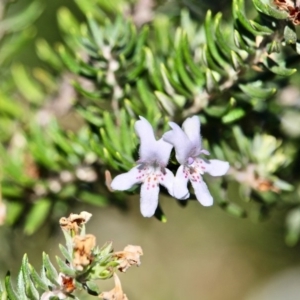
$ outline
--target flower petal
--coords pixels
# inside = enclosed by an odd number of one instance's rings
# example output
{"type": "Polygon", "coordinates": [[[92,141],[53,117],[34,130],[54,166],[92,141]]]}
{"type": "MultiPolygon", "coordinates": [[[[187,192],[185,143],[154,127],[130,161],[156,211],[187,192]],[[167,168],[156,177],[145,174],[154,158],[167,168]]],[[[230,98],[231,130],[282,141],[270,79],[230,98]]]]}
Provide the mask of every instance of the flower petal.
{"type": "Polygon", "coordinates": [[[174,197],[181,200],[187,199],[190,195],[188,188],[187,189],[188,178],[187,174],[184,171],[184,166],[181,165],[178,169],[176,175],[174,179],[173,189],[174,197]]]}
{"type": "Polygon", "coordinates": [[[165,187],[166,187],[170,195],[173,196],[173,189],[174,179],[174,175],[170,170],[166,169],[165,170],[166,174],[164,176],[160,177],[159,183],[165,187]]]}
{"type": "Polygon", "coordinates": [[[156,157],[156,159],[161,165],[166,166],[168,163],[173,145],[165,141],[162,138],[156,142],[156,153],[151,157],[156,157]]]}
{"type": "Polygon", "coordinates": [[[156,141],[154,134],[153,129],[150,123],[144,118],[140,116],[140,120],[135,123],[135,128],[136,132],[139,137],[140,141],[139,156],[140,154],[140,162],[149,163],[156,161],[157,162],[164,166],[167,165],[170,155],[172,149],[172,145],[168,143],[161,139],[156,141]]]}
{"type": "Polygon", "coordinates": [[[228,162],[226,161],[219,160],[215,159],[210,159],[212,160],[202,160],[203,164],[205,167],[204,171],[212,176],[222,176],[226,174],[229,169],[230,166],[228,162]]]}
{"type": "Polygon", "coordinates": [[[184,164],[189,156],[189,154],[191,151],[193,146],[187,136],[184,132],[177,124],[173,122],[169,122],[169,124],[172,129],[164,134],[162,138],[163,138],[163,140],[171,144],[175,147],[177,161],[181,164],[184,164]]]}
{"type": "Polygon", "coordinates": [[[138,136],[140,140],[140,147],[139,151],[140,157],[142,161],[147,161],[152,155],[151,151],[152,152],[156,147],[156,140],[154,134],[153,129],[150,123],[144,118],[140,116],[140,120],[136,121],[135,125],[135,129],[138,136]]]}
{"type": "Polygon", "coordinates": [[[200,121],[199,117],[195,116],[188,118],[183,122],[182,127],[183,131],[185,132],[189,139],[192,143],[194,145],[198,148],[201,148],[201,144],[200,127],[200,121]]]}
{"type": "Polygon", "coordinates": [[[150,187],[146,184],[142,184],[141,187],[140,202],[140,206],[141,214],[145,217],[151,217],[153,216],[158,205],[158,203],[159,185],[157,183],[154,187],[150,187]]]}
{"type": "Polygon", "coordinates": [[[125,173],[119,175],[114,178],[111,183],[111,187],[113,190],[117,190],[122,191],[127,190],[131,188],[136,184],[140,183],[141,181],[141,179],[137,177],[139,177],[139,171],[141,167],[141,165],[137,165],[139,166],[136,166],[129,171],[125,173]]]}
{"type": "Polygon", "coordinates": [[[191,181],[192,185],[194,189],[197,200],[204,206],[211,206],[213,203],[213,198],[210,193],[206,184],[203,180],[203,178],[202,177],[201,181],[191,181]]]}

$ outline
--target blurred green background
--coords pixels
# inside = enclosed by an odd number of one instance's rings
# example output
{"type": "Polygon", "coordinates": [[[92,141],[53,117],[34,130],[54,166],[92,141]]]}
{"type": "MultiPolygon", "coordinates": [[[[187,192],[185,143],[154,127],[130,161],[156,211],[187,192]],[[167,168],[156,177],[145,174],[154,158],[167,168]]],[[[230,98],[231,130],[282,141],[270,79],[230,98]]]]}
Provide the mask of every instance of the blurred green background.
{"type": "MultiPolygon", "coordinates": [[[[145,219],[140,215],[138,196],[128,198],[128,207],[125,211],[115,207],[100,208],[78,205],[73,207],[72,212],[79,213],[82,209],[91,212],[93,217],[87,226],[89,232],[96,235],[98,244],[102,245],[107,241],[112,241],[116,250],[121,250],[128,244],[140,245],[144,251],[141,268],[133,268],[120,276],[124,290],[129,299],[156,300],[172,299],[235,300],[279,300],[300,299],[300,247],[289,248],[284,244],[283,235],[284,211],[275,213],[267,220],[262,223],[255,223],[248,219],[238,219],[224,213],[219,207],[205,208],[193,201],[185,208],[180,207],[173,199],[161,196],[160,200],[169,220],[164,224],[154,219],[145,219]]],[[[32,236],[24,236],[21,228],[14,229],[3,226],[0,229],[0,273],[2,279],[8,269],[16,276],[24,253],[28,253],[30,262],[37,268],[41,263],[41,254],[44,250],[53,257],[58,254],[58,242],[63,243],[63,238],[58,223],[53,226],[46,224],[32,236]]],[[[43,37],[52,44],[60,40],[56,18],[56,10],[65,5],[80,16],[71,0],[45,1],[45,10],[35,24],[37,31],[35,38],[43,37]]],[[[157,8],[172,15],[176,15],[181,7],[189,7],[197,18],[203,17],[207,8],[226,11],[230,11],[230,3],[223,1],[216,3],[202,3],[195,1],[159,2],[157,8]]],[[[40,65],[35,51],[34,39],[14,60],[32,67],[40,65]]],[[[10,6],[9,14],[25,8],[29,1],[21,0],[10,6]]],[[[109,290],[113,285],[112,280],[101,283],[103,290],[109,290]]]]}

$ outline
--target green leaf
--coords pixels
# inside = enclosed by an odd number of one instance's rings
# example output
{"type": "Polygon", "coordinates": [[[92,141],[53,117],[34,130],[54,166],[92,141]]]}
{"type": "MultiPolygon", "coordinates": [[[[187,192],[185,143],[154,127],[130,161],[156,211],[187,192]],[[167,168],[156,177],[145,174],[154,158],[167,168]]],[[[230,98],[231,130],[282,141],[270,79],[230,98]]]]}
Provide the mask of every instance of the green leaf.
{"type": "Polygon", "coordinates": [[[240,128],[236,126],[233,127],[233,132],[235,139],[236,142],[238,147],[241,154],[245,154],[247,153],[247,149],[249,149],[249,142],[247,138],[244,135],[240,128]]]}
{"type": "Polygon", "coordinates": [[[221,206],[224,210],[233,216],[240,218],[244,218],[247,217],[247,214],[245,210],[238,205],[234,203],[230,202],[226,202],[228,203],[223,203],[221,206]]]}
{"type": "Polygon", "coordinates": [[[129,71],[127,75],[127,79],[130,81],[135,80],[137,80],[139,76],[145,69],[145,53],[144,49],[139,53],[140,54],[135,56],[139,58],[135,60],[135,67],[131,70],[129,71]]]}
{"type": "Polygon", "coordinates": [[[89,28],[91,33],[91,37],[99,49],[102,49],[104,45],[103,32],[103,28],[99,28],[98,24],[93,17],[91,13],[87,13],[87,19],[89,28]]]}
{"type": "Polygon", "coordinates": [[[273,34],[274,32],[275,31],[266,26],[264,26],[252,20],[249,21],[253,28],[257,30],[266,35],[273,34]]]}
{"type": "Polygon", "coordinates": [[[80,33],[80,26],[78,22],[69,9],[65,7],[61,7],[58,11],[57,16],[59,26],[62,31],[69,35],[73,34],[74,35],[79,35],[80,33]]]}
{"type": "Polygon", "coordinates": [[[242,36],[239,32],[238,30],[234,30],[234,41],[237,48],[244,50],[248,53],[255,53],[255,49],[252,48],[254,47],[250,47],[244,40],[242,36]]]}
{"type": "Polygon", "coordinates": [[[281,43],[279,41],[275,40],[273,41],[269,43],[268,42],[267,49],[268,54],[272,54],[273,52],[278,53],[282,52],[281,51],[281,43]]]}
{"type": "Polygon", "coordinates": [[[216,117],[220,118],[221,117],[225,114],[228,109],[228,106],[224,106],[210,105],[212,106],[207,106],[204,110],[209,116],[216,117]]]}
{"type": "Polygon", "coordinates": [[[175,113],[176,108],[174,104],[174,103],[170,97],[163,93],[158,91],[155,91],[154,93],[164,109],[165,109],[168,115],[173,116],[175,113]]]}
{"type": "MultiPolygon", "coordinates": [[[[94,17],[98,20],[103,22],[103,18],[104,19],[107,17],[103,11],[97,6],[103,3],[101,2],[97,1],[93,1],[77,0],[73,1],[75,2],[78,7],[84,14],[91,13],[92,13],[94,17]]],[[[119,1],[114,1],[114,3],[117,2],[119,1]]]]}
{"type": "Polygon", "coordinates": [[[45,198],[41,198],[35,203],[27,215],[26,218],[24,230],[25,233],[30,235],[34,233],[44,222],[50,212],[51,206],[52,204],[50,199],[45,198]]]}
{"type": "Polygon", "coordinates": [[[126,40],[128,42],[124,45],[126,46],[121,50],[120,55],[122,55],[126,58],[130,56],[133,52],[135,48],[137,36],[137,32],[136,27],[133,23],[129,22],[128,24],[128,28],[127,32],[128,32],[126,40]]]}
{"type": "Polygon", "coordinates": [[[109,152],[111,158],[113,159],[114,154],[115,152],[115,148],[113,142],[108,136],[106,129],[102,127],[99,131],[100,131],[100,135],[102,140],[102,142],[105,147],[109,152]]]}
{"type": "Polygon", "coordinates": [[[149,78],[150,82],[152,82],[154,86],[155,86],[157,90],[161,91],[163,90],[163,86],[161,76],[159,72],[159,69],[157,61],[154,58],[152,51],[147,47],[144,48],[145,54],[145,63],[148,71],[150,75],[149,78]]]}
{"type": "Polygon", "coordinates": [[[110,254],[112,251],[113,253],[113,247],[112,242],[107,242],[101,247],[100,251],[101,253],[101,257],[106,257],[106,255],[109,259],[111,257],[110,254]]]}
{"type": "Polygon", "coordinates": [[[209,10],[208,9],[206,16],[204,26],[207,44],[208,49],[210,52],[214,60],[221,66],[225,69],[229,68],[228,67],[228,64],[226,60],[224,60],[222,56],[219,53],[218,48],[217,50],[214,34],[214,30],[212,22],[212,12],[209,10]]]}
{"type": "Polygon", "coordinates": [[[102,126],[103,124],[102,118],[98,117],[101,112],[102,111],[98,108],[89,106],[90,107],[81,108],[77,108],[77,110],[79,113],[87,122],[92,124],[98,127],[102,126]]]}
{"type": "MultiPolygon", "coordinates": [[[[175,67],[180,78],[186,88],[193,94],[198,90],[197,86],[193,80],[190,78],[192,78],[191,74],[189,74],[185,67],[184,57],[183,55],[182,48],[180,42],[179,42],[175,50],[175,67]]],[[[181,40],[181,32],[179,28],[176,33],[177,37],[177,39],[181,40]]]]}
{"type": "MultiPolygon", "coordinates": [[[[65,264],[65,261],[60,258],[61,257],[56,256],[56,260],[59,267],[59,271],[64,274],[73,278],[77,277],[76,276],[76,270],[71,268],[66,262],[65,264]]],[[[72,263],[72,261],[69,262],[72,263]]]]}
{"type": "Polygon", "coordinates": [[[28,258],[26,254],[23,257],[21,269],[22,271],[22,277],[24,282],[23,285],[24,285],[23,288],[25,287],[26,294],[29,298],[30,299],[35,300],[39,300],[39,294],[37,290],[32,282],[31,277],[31,271],[28,265],[28,258]]]}
{"type": "Polygon", "coordinates": [[[37,123],[32,122],[30,130],[31,130],[30,134],[29,145],[28,145],[32,155],[35,161],[51,170],[56,170],[60,168],[57,162],[58,158],[58,153],[54,147],[51,140],[47,134],[46,136],[43,130],[37,123]]]}
{"type": "Polygon", "coordinates": [[[183,55],[188,67],[193,75],[195,81],[199,87],[204,85],[205,76],[201,70],[200,65],[200,63],[196,63],[194,58],[189,47],[189,43],[188,38],[186,32],[182,32],[181,40],[180,45],[181,46],[183,55]]]}
{"type": "Polygon", "coordinates": [[[206,44],[203,45],[202,58],[203,60],[206,66],[207,66],[213,71],[214,71],[222,76],[227,77],[229,76],[228,70],[226,70],[219,66],[213,58],[206,44]]]}
{"type": "Polygon", "coordinates": [[[146,119],[150,119],[149,120],[153,119],[153,117],[158,116],[160,113],[159,107],[157,105],[155,96],[151,90],[147,82],[143,79],[139,79],[137,82],[138,100],[137,98],[136,102],[141,101],[144,107],[144,111],[146,111],[146,119]]]}
{"type": "Polygon", "coordinates": [[[57,283],[58,277],[58,273],[53,265],[50,260],[48,255],[44,252],[43,253],[43,265],[45,269],[46,275],[49,280],[56,285],[58,285],[58,281],[57,283]]]}
{"type": "Polygon", "coordinates": [[[5,18],[4,20],[0,21],[0,27],[2,32],[16,32],[22,30],[23,30],[30,25],[39,17],[42,12],[43,8],[43,6],[40,1],[33,1],[27,5],[24,10],[19,11],[16,15],[9,18],[5,18]]]}
{"type": "Polygon", "coordinates": [[[273,66],[269,68],[270,71],[275,74],[280,76],[284,76],[285,77],[290,76],[297,72],[297,69],[292,69],[286,68],[282,66],[273,66]]]}
{"type": "Polygon", "coordinates": [[[14,118],[19,118],[22,116],[23,110],[24,108],[19,104],[16,105],[16,101],[12,101],[12,100],[9,96],[5,94],[0,92],[0,108],[1,114],[6,114],[14,118]]]}
{"type": "Polygon", "coordinates": [[[30,276],[32,280],[35,285],[36,286],[40,288],[45,291],[46,290],[48,289],[48,285],[44,282],[43,281],[36,271],[33,267],[32,265],[28,264],[28,267],[30,272],[30,276]]]}
{"type": "Polygon", "coordinates": [[[11,277],[9,271],[6,275],[5,280],[5,286],[6,290],[9,300],[20,300],[17,294],[13,288],[11,282],[11,277]]]}
{"type": "Polygon", "coordinates": [[[119,135],[119,132],[115,123],[113,119],[115,119],[112,114],[106,111],[104,111],[103,114],[103,127],[105,130],[107,134],[108,138],[111,142],[113,149],[118,150],[122,149],[121,142],[121,140],[116,137],[119,135]]]}
{"type": "Polygon", "coordinates": [[[33,39],[36,33],[36,29],[31,27],[27,29],[26,29],[19,33],[8,38],[4,39],[1,40],[0,62],[1,66],[14,60],[14,58],[26,45],[29,42],[33,39]]]}
{"type": "Polygon", "coordinates": [[[98,103],[102,102],[101,99],[102,95],[100,91],[89,91],[83,88],[78,82],[74,82],[73,85],[78,92],[85,97],[92,100],[97,100],[93,103],[98,103]]]}
{"type": "Polygon", "coordinates": [[[232,50],[231,53],[231,61],[233,66],[236,71],[238,71],[246,66],[245,65],[245,64],[241,58],[236,52],[232,50]]]}
{"type": "Polygon", "coordinates": [[[287,245],[292,246],[296,245],[299,240],[300,232],[300,208],[298,207],[289,212],[287,216],[286,223],[287,229],[287,233],[285,239],[287,245]]]}
{"type": "Polygon", "coordinates": [[[73,149],[73,148],[70,144],[70,143],[63,134],[55,121],[53,121],[48,125],[50,130],[49,129],[48,133],[54,143],[63,150],[66,154],[70,154],[74,152],[73,149]]]}
{"type": "MultiPolygon", "coordinates": [[[[25,289],[25,282],[21,271],[19,271],[17,280],[18,294],[18,299],[23,300],[27,300],[27,297],[25,289]]],[[[37,299],[32,299],[35,300],[37,299]]]]}
{"type": "Polygon", "coordinates": [[[133,143],[134,139],[132,137],[133,127],[129,125],[130,116],[128,116],[126,111],[124,110],[126,109],[121,109],[120,114],[120,138],[122,147],[124,150],[124,154],[129,154],[127,155],[131,156],[135,147],[134,142],[133,143]]]}
{"type": "Polygon", "coordinates": [[[291,184],[283,180],[277,178],[277,179],[274,180],[274,186],[283,191],[288,191],[290,192],[294,190],[295,189],[294,185],[291,184]]]}
{"type": "Polygon", "coordinates": [[[92,295],[96,296],[100,294],[100,290],[98,286],[95,282],[91,281],[90,281],[86,282],[86,284],[87,292],[92,295]]]}
{"type": "Polygon", "coordinates": [[[59,45],[58,47],[58,51],[62,60],[66,66],[72,73],[79,74],[80,72],[80,64],[68,53],[66,49],[63,45],[59,45]]]}
{"type": "Polygon", "coordinates": [[[266,15],[273,17],[277,19],[287,19],[288,17],[288,13],[285,11],[280,10],[272,7],[269,3],[265,3],[264,1],[260,0],[252,0],[253,3],[256,9],[260,12],[265,14],[266,15]]]}
{"type": "Polygon", "coordinates": [[[289,24],[285,26],[284,31],[284,38],[287,44],[296,44],[297,40],[297,35],[296,30],[294,25],[290,24],[289,24]]]}
{"type": "Polygon", "coordinates": [[[53,68],[56,70],[61,70],[62,66],[62,63],[58,55],[53,51],[53,47],[50,46],[47,41],[43,39],[39,39],[36,43],[36,48],[37,54],[41,60],[45,61],[46,62],[53,68]]]}
{"type": "Polygon", "coordinates": [[[234,19],[239,21],[242,26],[249,32],[253,34],[255,36],[268,35],[271,33],[263,32],[254,29],[253,26],[250,21],[244,14],[244,1],[242,0],[233,0],[232,7],[233,15],[234,19]]]}
{"type": "Polygon", "coordinates": [[[154,215],[157,219],[163,223],[166,223],[167,222],[167,218],[162,209],[159,203],[158,206],[156,210],[154,215]]]}
{"type": "Polygon", "coordinates": [[[174,79],[174,75],[172,73],[171,75],[171,70],[168,70],[164,64],[162,64],[160,65],[160,69],[165,85],[165,89],[167,93],[168,91],[168,85],[170,85],[177,91],[184,96],[188,98],[191,96],[189,92],[186,91],[186,89],[184,89],[178,80],[174,79]]]}
{"type": "Polygon", "coordinates": [[[92,193],[85,191],[84,191],[79,194],[78,198],[84,202],[86,202],[86,203],[102,207],[105,207],[108,203],[108,202],[107,198],[101,195],[92,193]]]}
{"type": "Polygon", "coordinates": [[[222,12],[221,14],[220,12],[216,14],[214,23],[215,31],[216,43],[218,44],[219,48],[219,49],[225,57],[230,58],[232,49],[228,40],[229,39],[226,39],[224,35],[224,30],[222,26],[222,30],[220,24],[221,26],[222,12]]]}
{"type": "Polygon", "coordinates": [[[28,72],[23,65],[19,64],[14,64],[12,67],[12,75],[15,83],[19,90],[26,99],[30,102],[36,104],[40,104],[44,99],[44,94],[41,88],[37,82],[32,79],[28,72]]]}
{"type": "MultiPolygon", "coordinates": [[[[9,201],[5,204],[7,204],[7,213],[8,211],[6,218],[6,224],[11,225],[15,224],[15,223],[20,217],[23,211],[25,206],[24,203],[22,203],[14,201],[9,201]]],[[[2,193],[5,195],[5,192],[2,193]]]]}
{"type": "Polygon", "coordinates": [[[239,87],[244,93],[250,97],[262,99],[266,99],[270,97],[276,93],[276,88],[263,88],[260,86],[257,85],[261,83],[259,82],[255,82],[257,83],[243,84],[239,84],[239,87]]]}
{"type": "Polygon", "coordinates": [[[59,246],[60,250],[67,261],[70,262],[72,261],[72,253],[69,252],[68,249],[63,246],[64,245],[59,244],[59,246]]]}
{"type": "Polygon", "coordinates": [[[222,117],[222,122],[226,124],[227,123],[231,123],[236,121],[240,119],[246,114],[244,110],[241,108],[235,108],[231,110],[228,113],[222,117]]]}
{"type": "Polygon", "coordinates": [[[206,77],[206,88],[208,92],[211,92],[215,90],[219,91],[219,84],[215,76],[215,73],[211,70],[208,68],[207,68],[205,73],[206,77]]]}
{"type": "Polygon", "coordinates": [[[138,36],[136,43],[135,56],[138,56],[144,48],[149,34],[149,27],[146,25],[144,25],[141,31],[138,36]]]}

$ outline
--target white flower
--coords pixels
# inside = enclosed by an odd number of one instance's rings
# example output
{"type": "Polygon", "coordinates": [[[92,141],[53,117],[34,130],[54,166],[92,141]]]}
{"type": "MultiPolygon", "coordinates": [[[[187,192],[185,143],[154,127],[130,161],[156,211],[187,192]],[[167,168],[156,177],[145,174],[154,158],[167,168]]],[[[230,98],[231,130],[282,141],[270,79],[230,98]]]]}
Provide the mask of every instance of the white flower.
{"type": "Polygon", "coordinates": [[[149,217],[153,216],[158,205],[159,184],[165,186],[170,194],[172,195],[174,176],[172,172],[166,168],[170,155],[171,150],[173,146],[161,139],[156,141],[153,130],[149,122],[145,118],[141,117],[135,124],[135,129],[140,141],[140,147],[139,151],[140,159],[136,162],[139,164],[126,173],[116,176],[111,183],[111,188],[114,190],[124,191],[129,189],[135,185],[141,183],[140,200],[140,206],[141,212],[144,217],[149,217]]]}
{"type": "Polygon", "coordinates": [[[204,206],[211,206],[213,203],[213,199],[209,191],[207,186],[203,180],[202,174],[207,173],[213,176],[222,176],[229,170],[229,163],[224,161],[211,159],[213,160],[200,159],[200,154],[204,154],[209,155],[209,152],[201,148],[200,121],[197,116],[195,116],[186,119],[182,125],[182,130],[175,122],[170,122],[169,124],[172,130],[167,132],[163,135],[163,140],[173,145],[175,149],[177,161],[181,164],[177,171],[174,181],[174,185],[173,194],[176,199],[187,199],[190,195],[187,187],[188,181],[190,181],[194,189],[198,201],[204,206]]]}

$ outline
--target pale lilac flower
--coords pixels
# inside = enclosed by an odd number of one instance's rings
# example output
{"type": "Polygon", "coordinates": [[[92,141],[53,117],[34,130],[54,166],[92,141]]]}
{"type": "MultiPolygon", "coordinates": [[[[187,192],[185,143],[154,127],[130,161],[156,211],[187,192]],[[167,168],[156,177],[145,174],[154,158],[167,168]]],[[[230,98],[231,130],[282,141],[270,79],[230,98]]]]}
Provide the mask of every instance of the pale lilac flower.
{"type": "Polygon", "coordinates": [[[188,181],[190,181],[194,189],[197,200],[204,206],[211,206],[213,203],[213,199],[209,191],[207,186],[203,180],[202,174],[207,173],[213,176],[223,176],[229,169],[229,162],[214,159],[210,160],[200,158],[201,154],[209,155],[209,152],[201,148],[200,121],[197,116],[194,116],[185,120],[181,129],[175,122],[170,122],[169,124],[172,129],[163,135],[163,140],[173,145],[175,149],[177,161],[181,164],[177,171],[174,181],[173,196],[178,199],[187,199],[190,195],[189,191],[187,187],[188,181]]]}
{"type": "Polygon", "coordinates": [[[153,216],[158,205],[159,184],[165,186],[170,194],[172,195],[174,176],[172,172],[166,168],[170,155],[173,146],[161,139],[157,140],[156,141],[152,127],[148,121],[142,117],[135,124],[135,129],[140,141],[140,147],[139,151],[140,159],[136,162],[139,164],[126,173],[116,176],[111,183],[111,189],[122,191],[127,190],[137,184],[141,184],[140,199],[140,206],[141,212],[144,217],[149,217],[153,216]]]}

